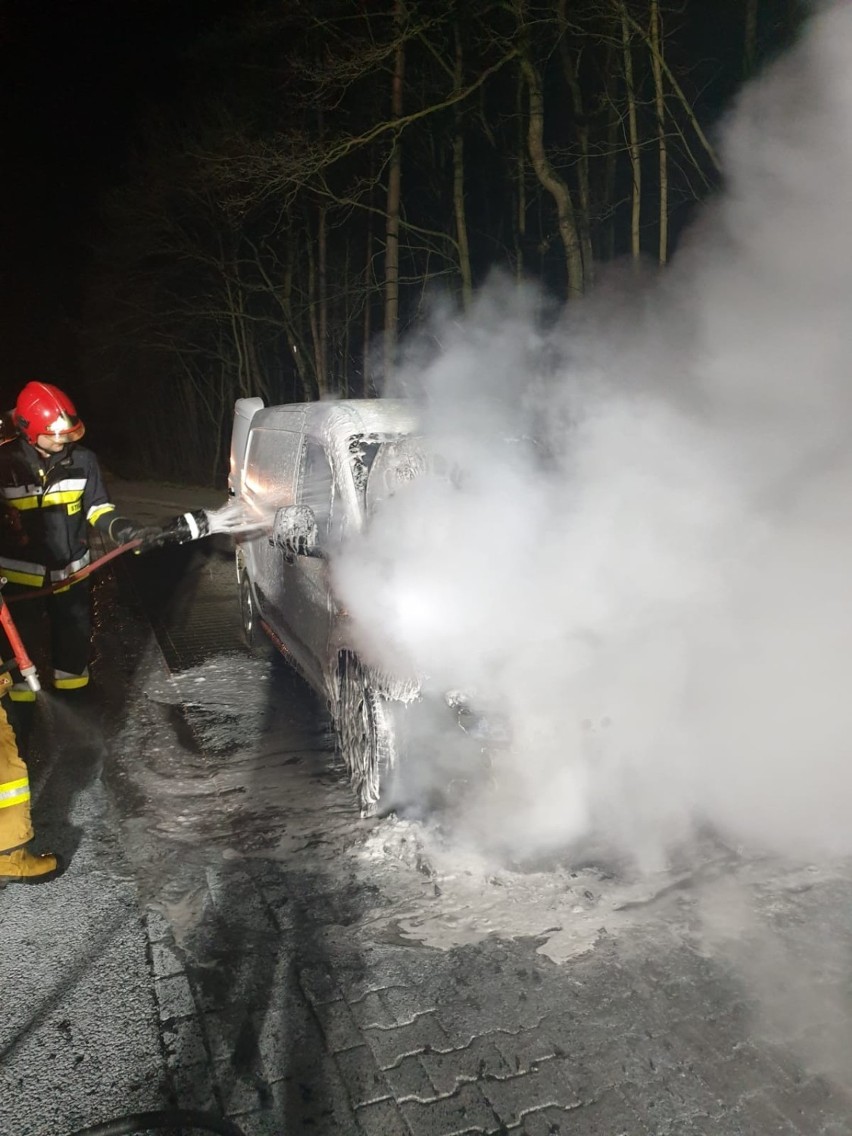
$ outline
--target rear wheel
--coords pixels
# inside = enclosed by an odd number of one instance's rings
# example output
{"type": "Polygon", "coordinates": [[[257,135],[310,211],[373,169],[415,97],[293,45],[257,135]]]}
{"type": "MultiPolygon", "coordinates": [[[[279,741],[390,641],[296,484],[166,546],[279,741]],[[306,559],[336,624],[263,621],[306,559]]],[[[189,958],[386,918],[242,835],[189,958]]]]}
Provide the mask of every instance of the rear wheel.
{"type": "Polygon", "coordinates": [[[377,813],[383,784],[397,760],[397,740],[392,711],[388,703],[371,685],[355,656],[346,655],[341,658],[339,672],[339,693],[335,716],[335,723],[338,751],[346,767],[351,783],[359,802],[362,817],[377,813]]]}
{"type": "Polygon", "coordinates": [[[244,567],[239,573],[239,584],[240,606],[243,632],[246,643],[251,649],[260,645],[260,629],[258,623],[255,599],[247,572],[244,567]]]}

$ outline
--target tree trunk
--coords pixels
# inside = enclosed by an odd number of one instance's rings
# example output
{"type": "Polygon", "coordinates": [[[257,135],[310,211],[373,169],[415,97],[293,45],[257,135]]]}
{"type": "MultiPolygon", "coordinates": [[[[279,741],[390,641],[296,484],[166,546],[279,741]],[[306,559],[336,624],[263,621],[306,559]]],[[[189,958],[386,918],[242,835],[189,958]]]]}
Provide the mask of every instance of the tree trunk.
{"type": "Polygon", "coordinates": [[[239,351],[240,361],[240,384],[241,388],[251,392],[254,386],[253,370],[251,361],[253,353],[251,348],[248,322],[246,316],[245,296],[242,288],[238,288],[239,331],[240,343],[239,351]]]}
{"type": "Polygon", "coordinates": [[[583,259],[585,284],[593,283],[594,269],[591,236],[589,153],[589,130],[582,92],[574,59],[571,54],[567,40],[568,29],[567,10],[567,0],[558,0],[557,11],[560,34],[559,45],[565,79],[571,93],[577,138],[579,146],[579,159],[576,165],[579,200],[579,229],[583,259]]]}
{"type": "MultiPolygon", "coordinates": [[[[462,288],[462,302],[464,310],[468,310],[471,306],[473,295],[472,273],[465,203],[464,176],[464,141],[462,111],[457,107],[455,119],[455,131],[453,145],[453,198],[460,273],[462,288]]],[[[461,89],[463,80],[463,60],[461,38],[457,22],[455,28],[455,86],[457,91],[461,89]]]]}
{"type": "Polygon", "coordinates": [[[608,45],[605,70],[606,96],[608,111],[607,134],[607,146],[604,167],[604,204],[608,214],[604,248],[604,258],[610,260],[614,259],[616,251],[616,190],[618,166],[618,157],[620,152],[619,137],[621,130],[621,117],[618,100],[618,83],[616,61],[618,47],[614,41],[608,45]]]}
{"type": "MultiPolygon", "coordinates": [[[[399,307],[399,244],[401,201],[401,147],[399,133],[394,134],[389,169],[386,214],[384,356],[384,374],[386,383],[395,365],[398,337],[399,307]]],[[[397,37],[392,84],[391,109],[393,120],[402,118],[405,54],[403,36],[404,7],[403,0],[394,0],[394,25],[397,37]]]]}
{"type": "Polygon", "coordinates": [[[339,372],[339,381],[335,384],[344,399],[349,397],[352,327],[354,318],[352,294],[351,243],[347,239],[342,286],[343,330],[341,349],[341,357],[339,372]]]}
{"type": "Polygon", "coordinates": [[[756,67],[757,45],[758,13],[759,0],[745,0],[745,18],[744,41],[743,72],[746,78],[753,74],[756,67]]]}
{"type": "Polygon", "coordinates": [[[558,226],[564,249],[567,275],[567,298],[571,300],[582,296],[584,292],[583,260],[574,207],[568,186],[553,168],[547,155],[544,143],[544,100],[541,77],[528,55],[524,54],[519,61],[527,84],[529,101],[528,148],[533,167],[542,186],[552,197],[556,206],[558,226]]]}
{"type": "Polygon", "coordinates": [[[328,299],[327,276],[327,219],[325,205],[320,205],[318,214],[317,271],[318,341],[316,355],[318,395],[324,398],[329,392],[328,359],[328,299]]]}
{"type": "Polygon", "coordinates": [[[666,132],[666,115],[662,65],[663,51],[662,23],[659,0],[651,0],[651,21],[652,65],[655,93],[655,103],[658,137],[659,175],[659,197],[660,201],[658,254],[660,265],[666,265],[668,258],[668,156],[666,132]]]}
{"type": "Polygon", "coordinates": [[[295,257],[294,241],[287,245],[287,261],[280,288],[274,288],[271,280],[263,267],[259,257],[257,259],[258,266],[262,272],[279,305],[294,365],[305,402],[313,397],[310,375],[307,366],[307,353],[303,346],[303,341],[297,328],[292,309],[293,273],[293,264],[295,257]]]}
{"type": "Polygon", "coordinates": [[[371,348],[373,291],[374,285],[373,262],[373,213],[371,208],[368,212],[364,272],[364,287],[365,297],[364,302],[362,364],[363,368],[362,389],[362,397],[368,397],[371,392],[372,383],[371,376],[371,365],[372,357],[371,348]]]}
{"type": "MultiPolygon", "coordinates": [[[[664,56],[657,53],[660,66],[665,77],[682,107],[705,152],[716,170],[721,173],[721,165],[719,159],[702,126],[693,107],[676,77],[667,63],[664,56]]],[[[629,13],[622,0],[621,7],[623,30],[631,29],[640,36],[649,51],[654,52],[654,47],[649,36],[644,27],[637,23],[629,13]]]]}
{"type": "Polygon", "coordinates": [[[523,280],[525,267],[524,262],[524,250],[526,234],[526,213],[527,209],[526,192],[526,159],[525,154],[523,96],[524,90],[524,80],[522,72],[518,70],[518,76],[516,98],[516,111],[518,127],[517,150],[517,202],[515,232],[515,271],[516,279],[519,283],[523,280]]]}
{"type": "Polygon", "coordinates": [[[637,112],[634,81],[634,73],[631,35],[626,7],[622,2],[622,48],[628,110],[628,149],[632,178],[631,234],[631,255],[634,261],[638,261],[641,254],[641,156],[638,132],[637,112]]]}
{"type": "Polygon", "coordinates": [[[317,302],[318,288],[317,260],[312,235],[308,230],[307,235],[308,288],[308,319],[312,344],[314,380],[312,396],[314,400],[323,393],[320,386],[321,348],[318,313],[319,307],[317,302]]]}

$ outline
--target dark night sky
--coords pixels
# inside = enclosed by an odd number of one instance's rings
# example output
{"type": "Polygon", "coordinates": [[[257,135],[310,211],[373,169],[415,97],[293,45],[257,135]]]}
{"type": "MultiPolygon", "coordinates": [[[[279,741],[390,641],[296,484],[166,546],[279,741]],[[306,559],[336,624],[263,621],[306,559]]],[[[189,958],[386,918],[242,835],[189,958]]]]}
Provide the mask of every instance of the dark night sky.
{"type": "Polygon", "coordinates": [[[4,175],[0,184],[0,297],[2,301],[0,362],[3,400],[30,376],[74,383],[73,337],[67,322],[77,320],[77,283],[95,232],[101,191],[119,178],[145,108],[158,102],[169,103],[179,94],[182,76],[182,54],[217,6],[178,0],[0,0],[0,61],[5,91],[1,126],[4,175]]]}

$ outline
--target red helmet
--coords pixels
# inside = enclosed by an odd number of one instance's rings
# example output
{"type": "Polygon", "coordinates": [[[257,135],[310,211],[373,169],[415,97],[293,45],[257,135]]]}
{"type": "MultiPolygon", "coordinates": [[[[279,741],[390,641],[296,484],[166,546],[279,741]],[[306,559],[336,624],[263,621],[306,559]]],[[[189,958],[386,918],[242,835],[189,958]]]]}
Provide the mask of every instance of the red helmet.
{"type": "Polygon", "coordinates": [[[84,436],[85,428],[70,398],[62,391],[53,385],[33,380],[25,385],[18,396],[14,412],[14,423],[29,442],[35,445],[39,436],[46,435],[57,441],[69,443],[78,441],[84,436]]]}

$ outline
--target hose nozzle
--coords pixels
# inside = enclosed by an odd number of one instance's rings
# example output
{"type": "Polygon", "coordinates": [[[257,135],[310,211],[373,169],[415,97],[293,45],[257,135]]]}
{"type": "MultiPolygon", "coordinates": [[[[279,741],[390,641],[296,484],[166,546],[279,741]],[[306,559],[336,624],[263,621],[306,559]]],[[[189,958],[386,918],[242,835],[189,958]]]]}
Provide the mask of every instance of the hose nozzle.
{"type": "Polygon", "coordinates": [[[34,693],[38,693],[41,689],[41,685],[34,665],[27,667],[20,667],[19,672],[29,688],[34,693]]]}
{"type": "Polygon", "coordinates": [[[184,513],[167,523],[163,528],[163,538],[165,543],[176,543],[181,544],[200,539],[208,535],[210,531],[210,523],[206,510],[201,509],[184,513]]]}
{"type": "Polygon", "coordinates": [[[8,604],[0,598],[0,626],[5,634],[15,659],[15,664],[19,673],[33,693],[39,692],[41,687],[36,668],[29,656],[12,619],[8,604]]]}

